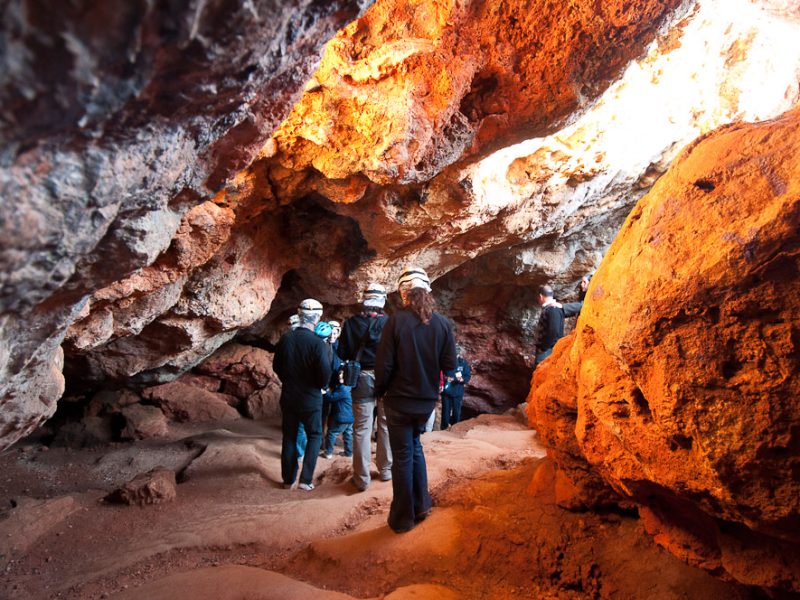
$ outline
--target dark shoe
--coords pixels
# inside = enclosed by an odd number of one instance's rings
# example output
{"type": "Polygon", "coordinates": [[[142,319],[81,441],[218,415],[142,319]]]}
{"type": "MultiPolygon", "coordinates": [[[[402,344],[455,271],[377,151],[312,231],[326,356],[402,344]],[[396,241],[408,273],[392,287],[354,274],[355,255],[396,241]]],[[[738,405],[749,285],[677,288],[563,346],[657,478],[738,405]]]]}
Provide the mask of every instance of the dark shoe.
{"type": "Polygon", "coordinates": [[[423,521],[429,517],[432,511],[432,508],[424,512],[417,514],[415,518],[415,523],[419,523],[423,521]]]}
{"type": "Polygon", "coordinates": [[[408,532],[412,530],[415,526],[415,524],[405,527],[398,528],[392,527],[390,524],[390,527],[395,533],[400,534],[408,532]]]}
{"type": "Polygon", "coordinates": [[[349,453],[344,451],[342,451],[337,454],[340,456],[347,457],[351,457],[353,456],[352,452],[349,453]]]}

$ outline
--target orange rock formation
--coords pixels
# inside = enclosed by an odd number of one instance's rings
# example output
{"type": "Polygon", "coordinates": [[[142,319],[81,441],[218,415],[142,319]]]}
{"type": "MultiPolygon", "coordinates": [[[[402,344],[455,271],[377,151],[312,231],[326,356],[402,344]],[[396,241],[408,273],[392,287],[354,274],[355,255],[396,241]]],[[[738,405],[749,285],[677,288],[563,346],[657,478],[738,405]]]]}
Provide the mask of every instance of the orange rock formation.
{"type": "Polygon", "coordinates": [[[800,151],[800,109],[772,122],[726,127],[688,147],[669,171],[631,213],[593,281],[575,333],[557,344],[553,356],[534,373],[529,414],[561,469],[560,500],[567,506],[589,506],[620,500],[638,505],[646,526],[660,544],[695,565],[746,584],[800,592],[800,358],[800,166],[795,159],[800,151]]]}
{"type": "Polygon", "coordinates": [[[303,97],[269,143],[265,153],[276,156],[282,166],[293,171],[313,170],[332,180],[343,179],[358,174],[380,184],[425,182],[457,161],[556,129],[567,116],[584,107],[601,93],[625,65],[642,51],[680,1],[596,2],[585,0],[567,3],[545,0],[493,3],[452,0],[378,1],[359,19],[344,29],[327,45],[320,67],[303,97]]]}

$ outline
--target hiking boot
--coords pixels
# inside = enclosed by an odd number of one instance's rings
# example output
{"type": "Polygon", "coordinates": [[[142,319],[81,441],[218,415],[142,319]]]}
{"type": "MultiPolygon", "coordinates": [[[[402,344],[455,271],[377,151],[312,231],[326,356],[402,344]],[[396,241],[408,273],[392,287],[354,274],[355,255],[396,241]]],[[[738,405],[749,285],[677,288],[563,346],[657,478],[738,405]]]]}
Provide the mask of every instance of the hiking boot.
{"type": "Polygon", "coordinates": [[[299,489],[306,491],[311,491],[316,488],[315,487],[313,483],[300,483],[299,485],[299,489]]]}

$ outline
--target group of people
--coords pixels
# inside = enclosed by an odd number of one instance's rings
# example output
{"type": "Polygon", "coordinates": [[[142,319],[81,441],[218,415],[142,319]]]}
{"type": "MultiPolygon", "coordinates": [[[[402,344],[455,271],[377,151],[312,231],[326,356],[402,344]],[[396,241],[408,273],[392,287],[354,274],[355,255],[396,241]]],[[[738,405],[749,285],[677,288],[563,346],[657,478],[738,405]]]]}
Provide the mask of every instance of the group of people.
{"type": "Polygon", "coordinates": [[[535,366],[551,355],[555,343],[564,335],[564,322],[565,318],[578,315],[582,309],[583,303],[591,278],[591,273],[582,277],[579,288],[579,298],[576,302],[561,304],[555,300],[553,288],[548,285],[541,286],[538,291],[538,303],[542,306],[534,338],[535,350],[535,366]]]}
{"type": "Polygon", "coordinates": [[[315,299],[306,299],[299,305],[295,325],[281,337],[275,351],[274,370],[281,380],[282,433],[281,468],[285,488],[314,490],[313,476],[323,439],[323,414],[327,413],[327,429],[322,456],[331,458],[337,435],[343,435],[344,456],[352,456],[352,484],[361,492],[371,484],[371,445],[374,422],[376,431],[376,462],[380,479],[393,482],[393,498],[388,519],[389,526],[398,533],[408,531],[429,515],[432,503],[428,489],[426,464],[420,437],[429,428],[440,393],[443,402],[442,429],[459,421],[464,387],[471,375],[469,365],[456,349],[452,326],[446,318],[436,312],[428,276],[422,268],[413,267],[405,270],[397,280],[402,307],[389,317],[384,313],[387,291],[381,284],[373,283],[364,291],[362,312],[346,320],[343,324],[321,321],[323,306],[315,299]],[[361,365],[355,387],[345,386],[345,367],[355,362],[361,365]]]}
{"type": "MultiPolygon", "coordinates": [[[[442,430],[459,421],[465,385],[471,378],[470,368],[456,344],[451,323],[436,311],[428,276],[422,268],[406,268],[397,281],[402,307],[389,317],[384,311],[387,295],[385,287],[372,282],[362,295],[363,312],[347,319],[342,326],[338,321],[322,321],[323,305],[315,299],[305,299],[290,320],[291,328],[281,338],[275,350],[274,369],[281,380],[282,433],[281,470],[284,487],[292,489],[314,490],[313,478],[318,454],[331,459],[338,435],[343,437],[343,456],[352,457],[352,484],[361,492],[371,484],[372,441],[374,428],[377,445],[375,460],[380,480],[392,481],[393,497],[388,519],[389,526],[396,532],[406,532],[429,515],[431,506],[426,464],[420,436],[432,429],[437,399],[442,399],[442,430]],[[356,382],[345,382],[345,372],[356,363],[361,366],[356,382]],[[323,416],[328,420],[324,440],[323,416]]],[[[564,333],[564,318],[580,313],[591,274],[582,278],[579,302],[563,304],[556,301],[550,285],[539,288],[538,301],[542,308],[536,331],[536,365],[545,360],[564,333]]]]}

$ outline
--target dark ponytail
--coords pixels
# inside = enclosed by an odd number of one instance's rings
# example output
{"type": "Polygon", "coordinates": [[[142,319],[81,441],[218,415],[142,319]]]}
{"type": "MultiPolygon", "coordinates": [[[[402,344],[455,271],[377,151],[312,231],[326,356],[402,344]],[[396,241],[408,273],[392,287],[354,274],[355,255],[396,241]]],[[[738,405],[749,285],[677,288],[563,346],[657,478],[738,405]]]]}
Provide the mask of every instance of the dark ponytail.
{"type": "Polygon", "coordinates": [[[409,289],[406,293],[407,307],[426,325],[430,322],[435,306],[435,300],[430,292],[420,287],[409,289]]]}

